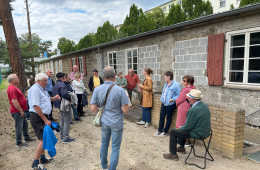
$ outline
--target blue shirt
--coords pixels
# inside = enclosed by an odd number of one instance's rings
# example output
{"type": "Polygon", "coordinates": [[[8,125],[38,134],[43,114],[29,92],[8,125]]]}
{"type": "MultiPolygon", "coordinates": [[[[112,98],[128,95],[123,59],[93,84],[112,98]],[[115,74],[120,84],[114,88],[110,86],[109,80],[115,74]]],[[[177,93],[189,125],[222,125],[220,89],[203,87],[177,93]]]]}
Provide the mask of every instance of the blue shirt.
{"type": "Polygon", "coordinates": [[[193,107],[202,101],[198,101],[196,102],[191,106],[193,107]]]}
{"type": "MultiPolygon", "coordinates": [[[[126,94],[124,89],[116,85],[111,89],[111,90],[108,96],[106,105],[105,106],[104,111],[102,115],[101,122],[111,127],[119,128],[123,128],[124,115],[122,110],[121,107],[130,103],[130,102],[126,94]]],[[[106,81],[101,85],[95,88],[91,101],[91,104],[101,106],[101,105],[105,99],[105,98],[107,91],[111,85],[115,84],[114,82],[110,81],[106,81]]]]}
{"type": "Polygon", "coordinates": [[[53,86],[52,82],[52,78],[48,78],[48,80],[47,78],[48,82],[46,86],[46,90],[49,92],[52,92],[53,86]]]}
{"type": "Polygon", "coordinates": [[[51,104],[50,97],[47,91],[37,83],[36,83],[29,89],[28,96],[28,102],[30,107],[29,110],[30,112],[34,112],[36,113],[33,106],[37,105],[38,106],[40,107],[43,113],[44,114],[49,115],[51,112],[51,108],[52,110],[51,104]]]}
{"type": "Polygon", "coordinates": [[[163,89],[161,98],[161,102],[165,105],[163,106],[169,106],[174,104],[176,100],[179,96],[180,92],[181,92],[180,87],[178,83],[176,81],[172,80],[172,82],[168,87],[168,83],[166,82],[163,89]],[[170,102],[170,100],[171,99],[174,101],[170,102]],[[165,96],[164,94],[165,92],[165,96]]]}

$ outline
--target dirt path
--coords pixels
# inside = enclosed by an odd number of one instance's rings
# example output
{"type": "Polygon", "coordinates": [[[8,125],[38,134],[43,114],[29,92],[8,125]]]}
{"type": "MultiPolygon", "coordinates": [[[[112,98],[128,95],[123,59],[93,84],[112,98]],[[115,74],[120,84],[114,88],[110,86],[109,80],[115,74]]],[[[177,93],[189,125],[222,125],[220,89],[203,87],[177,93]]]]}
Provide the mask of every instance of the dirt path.
{"type": "MultiPolygon", "coordinates": [[[[162,154],[168,151],[169,137],[163,138],[154,137],[153,134],[157,131],[153,127],[145,128],[142,126],[138,126],[133,122],[125,121],[123,139],[120,153],[120,157],[118,166],[118,170],[162,170],[197,169],[194,167],[185,165],[184,162],[186,155],[179,155],[181,159],[177,162],[169,160],[165,160],[162,156],[162,154]]],[[[82,117],[82,121],[71,126],[71,137],[75,138],[77,141],[69,144],[63,144],[59,141],[56,146],[57,154],[55,157],[55,161],[45,166],[50,170],[64,169],[67,170],[96,170],[101,169],[100,164],[99,153],[101,137],[101,129],[92,126],[91,121],[93,117],[88,109],[85,109],[90,116],[82,117]]],[[[14,123],[9,113],[5,109],[1,108],[0,131],[0,170],[12,170],[16,169],[23,170],[30,169],[31,164],[33,159],[37,142],[31,142],[27,148],[18,149],[14,147],[15,143],[14,134],[14,123]]],[[[253,170],[260,169],[260,164],[255,163],[244,158],[233,160],[222,158],[218,152],[211,150],[211,152],[215,160],[214,162],[207,162],[207,169],[219,170],[220,169],[235,169],[237,170],[242,169],[253,170]]],[[[29,130],[31,135],[35,136],[30,126],[29,130]]],[[[202,150],[202,147],[198,146],[197,150],[202,150]]],[[[59,135],[57,132],[56,136],[59,140],[59,135]]],[[[57,116],[57,110],[53,113],[57,116]]],[[[110,147],[109,154],[111,149],[110,147]]]]}

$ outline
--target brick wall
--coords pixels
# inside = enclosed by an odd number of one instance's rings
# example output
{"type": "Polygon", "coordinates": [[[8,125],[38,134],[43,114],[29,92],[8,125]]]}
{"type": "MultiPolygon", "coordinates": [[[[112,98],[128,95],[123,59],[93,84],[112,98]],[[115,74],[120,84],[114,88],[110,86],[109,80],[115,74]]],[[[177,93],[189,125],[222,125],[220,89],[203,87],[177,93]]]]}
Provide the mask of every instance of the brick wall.
{"type": "MultiPolygon", "coordinates": [[[[213,135],[210,148],[212,148],[221,152],[222,156],[232,159],[238,158],[243,156],[244,129],[245,112],[235,108],[224,109],[219,107],[213,106],[209,106],[211,113],[211,124],[213,135]]],[[[152,122],[151,122],[154,127],[158,128],[159,124],[161,103],[160,100],[160,94],[155,94],[154,97],[152,112],[151,111],[152,122]]],[[[174,112],[173,117],[172,124],[170,129],[175,128],[176,126],[177,108],[174,112]]]]}

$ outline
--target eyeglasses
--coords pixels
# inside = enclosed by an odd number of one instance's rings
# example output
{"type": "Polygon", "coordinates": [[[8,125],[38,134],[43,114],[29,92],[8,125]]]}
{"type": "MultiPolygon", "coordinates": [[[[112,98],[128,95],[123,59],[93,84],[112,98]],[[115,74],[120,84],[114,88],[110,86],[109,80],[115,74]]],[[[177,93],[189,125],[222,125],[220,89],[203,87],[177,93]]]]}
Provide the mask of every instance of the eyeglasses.
{"type": "Polygon", "coordinates": [[[181,80],[184,82],[186,82],[186,80],[181,80]]]}

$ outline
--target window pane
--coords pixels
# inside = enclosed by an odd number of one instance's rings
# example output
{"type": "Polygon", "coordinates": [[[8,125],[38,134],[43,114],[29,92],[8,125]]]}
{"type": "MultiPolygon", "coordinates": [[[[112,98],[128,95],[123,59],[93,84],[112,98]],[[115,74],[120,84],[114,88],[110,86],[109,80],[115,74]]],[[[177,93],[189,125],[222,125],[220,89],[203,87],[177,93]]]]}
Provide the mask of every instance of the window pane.
{"type": "Polygon", "coordinates": [[[116,53],[113,53],[113,58],[116,59],[116,53]]]}
{"type": "Polygon", "coordinates": [[[260,83],[260,72],[252,72],[248,74],[248,83],[260,83]]]}
{"type": "Polygon", "coordinates": [[[117,67],[118,66],[114,65],[114,68],[117,73],[117,67]]]}
{"type": "Polygon", "coordinates": [[[133,57],[133,63],[137,63],[137,57],[133,57]]]}
{"type": "Polygon", "coordinates": [[[230,72],[230,82],[243,82],[243,72],[230,72]]]}
{"type": "Polygon", "coordinates": [[[260,57],[260,46],[250,46],[250,50],[249,55],[250,58],[256,57],[260,57]]]}
{"type": "Polygon", "coordinates": [[[127,56],[130,57],[131,57],[131,51],[127,51],[127,56]]]}
{"type": "Polygon", "coordinates": [[[109,54],[109,64],[112,65],[112,54],[109,54]]]}
{"type": "Polygon", "coordinates": [[[241,35],[232,36],[231,39],[231,46],[241,46],[245,45],[245,34],[241,35]]]}
{"type": "Polygon", "coordinates": [[[137,70],[137,64],[133,64],[133,70],[137,70]]]}
{"type": "Polygon", "coordinates": [[[249,62],[249,70],[259,70],[260,72],[260,59],[250,59],[249,62]]]}
{"type": "Polygon", "coordinates": [[[132,65],[130,64],[128,64],[128,69],[132,68],[132,65]]]}
{"type": "Polygon", "coordinates": [[[137,50],[133,50],[133,56],[137,56],[137,50]]]}
{"type": "Polygon", "coordinates": [[[251,33],[250,36],[250,45],[256,44],[260,44],[260,32],[256,32],[258,33],[251,33]]]}
{"type": "Polygon", "coordinates": [[[116,58],[113,59],[113,64],[116,65],[116,58]]]}
{"type": "Polygon", "coordinates": [[[244,47],[240,47],[238,48],[232,48],[230,49],[231,53],[230,58],[244,58],[244,47]]]}
{"type": "Polygon", "coordinates": [[[230,70],[243,70],[244,66],[244,60],[231,60],[230,63],[231,61],[230,70]]]}

